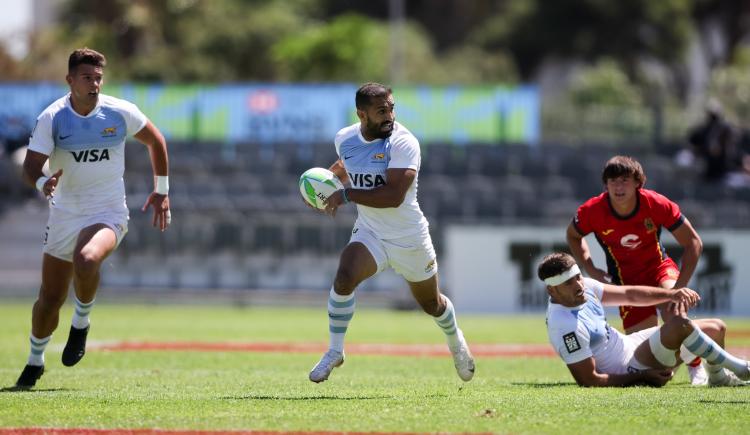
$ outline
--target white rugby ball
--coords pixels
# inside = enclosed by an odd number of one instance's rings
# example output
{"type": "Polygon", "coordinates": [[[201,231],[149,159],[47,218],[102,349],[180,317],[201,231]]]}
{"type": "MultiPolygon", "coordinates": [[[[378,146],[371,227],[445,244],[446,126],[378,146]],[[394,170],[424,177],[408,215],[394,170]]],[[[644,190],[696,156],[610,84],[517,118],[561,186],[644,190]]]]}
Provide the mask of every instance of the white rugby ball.
{"type": "Polygon", "coordinates": [[[317,167],[306,170],[300,177],[299,182],[300,191],[304,200],[309,204],[318,209],[325,209],[324,201],[332,194],[336,191],[344,188],[343,184],[334,173],[324,168],[317,167]]]}

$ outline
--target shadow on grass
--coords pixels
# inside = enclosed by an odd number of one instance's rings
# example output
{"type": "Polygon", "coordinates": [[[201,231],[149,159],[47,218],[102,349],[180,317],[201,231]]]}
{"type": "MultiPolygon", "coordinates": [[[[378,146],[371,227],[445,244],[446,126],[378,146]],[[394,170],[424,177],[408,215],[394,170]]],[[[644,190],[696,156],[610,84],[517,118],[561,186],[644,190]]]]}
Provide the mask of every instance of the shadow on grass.
{"type": "Polygon", "coordinates": [[[697,403],[712,404],[718,404],[725,405],[723,404],[732,405],[745,405],[750,404],[750,400],[714,400],[702,399],[697,401],[699,402],[697,403]]]}
{"type": "Polygon", "coordinates": [[[30,388],[26,388],[13,386],[11,387],[6,387],[0,388],[0,393],[34,393],[49,392],[66,391],[70,390],[63,388],[48,388],[44,389],[30,388]]]}
{"type": "Polygon", "coordinates": [[[244,396],[229,396],[221,397],[222,400],[267,400],[290,401],[322,400],[368,400],[387,399],[394,398],[391,396],[348,396],[350,397],[343,396],[315,395],[307,396],[289,397],[266,395],[248,395],[244,396]]]}
{"type": "Polygon", "coordinates": [[[577,384],[573,382],[548,382],[544,383],[536,382],[511,382],[511,385],[518,386],[523,386],[535,388],[552,388],[559,387],[576,386],[577,384]]]}

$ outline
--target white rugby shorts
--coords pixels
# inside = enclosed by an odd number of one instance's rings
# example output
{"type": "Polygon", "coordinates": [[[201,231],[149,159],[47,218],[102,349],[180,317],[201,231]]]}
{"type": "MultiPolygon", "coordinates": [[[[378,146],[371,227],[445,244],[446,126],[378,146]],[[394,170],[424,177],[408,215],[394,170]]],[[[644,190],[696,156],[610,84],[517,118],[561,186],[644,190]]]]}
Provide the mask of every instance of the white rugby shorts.
{"type": "Polygon", "coordinates": [[[60,259],[71,262],[73,261],[73,255],[79,233],[85,228],[97,224],[104,224],[114,231],[117,241],[117,248],[128,231],[128,217],[127,213],[106,212],[89,215],[79,215],[51,207],[43,242],[43,252],[60,259]]]}
{"type": "Polygon", "coordinates": [[[429,232],[400,238],[386,240],[378,238],[373,232],[357,224],[353,229],[349,243],[358,242],[363,244],[369,251],[377,263],[377,273],[381,272],[388,266],[392,267],[394,271],[410,282],[420,282],[428,279],[435,275],[438,269],[435,252],[429,232]]]}
{"type": "Polygon", "coordinates": [[[635,349],[641,344],[646,341],[661,328],[658,326],[653,327],[638,331],[626,336],[628,343],[629,341],[630,355],[628,363],[628,372],[642,371],[653,368],[640,363],[634,355],[635,349]]]}

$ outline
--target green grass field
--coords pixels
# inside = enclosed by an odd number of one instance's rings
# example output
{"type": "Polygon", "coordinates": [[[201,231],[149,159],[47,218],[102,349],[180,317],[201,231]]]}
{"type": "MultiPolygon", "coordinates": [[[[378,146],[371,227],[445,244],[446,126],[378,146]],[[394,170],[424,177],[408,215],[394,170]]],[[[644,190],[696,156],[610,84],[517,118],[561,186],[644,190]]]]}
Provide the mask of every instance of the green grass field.
{"type": "MultiPolygon", "coordinates": [[[[295,431],[384,432],[600,433],[750,433],[750,388],[690,388],[684,368],[666,388],[585,389],[576,387],[561,360],[547,357],[522,358],[478,357],[476,377],[466,384],[456,376],[450,357],[429,357],[347,354],[347,363],[334,371],[329,381],[313,385],[306,376],[321,354],[175,351],[118,352],[92,349],[75,368],[63,367],[59,357],[67,335],[71,308],[67,304],[61,315],[61,324],[46,354],[46,372],[33,391],[4,391],[0,393],[0,428],[46,427],[63,428],[295,431]]],[[[327,319],[323,300],[319,309],[117,305],[99,304],[92,314],[91,342],[141,341],[262,342],[280,343],[327,342],[327,319]]],[[[429,317],[421,313],[372,310],[360,306],[349,329],[347,343],[443,344],[443,336],[429,317]]],[[[459,321],[470,343],[547,343],[543,316],[460,316],[459,321]]],[[[12,386],[26,361],[31,302],[25,304],[5,303],[0,307],[0,387],[12,386]]],[[[730,339],[734,345],[750,346],[750,321],[729,319],[730,329],[746,331],[730,339]]]]}

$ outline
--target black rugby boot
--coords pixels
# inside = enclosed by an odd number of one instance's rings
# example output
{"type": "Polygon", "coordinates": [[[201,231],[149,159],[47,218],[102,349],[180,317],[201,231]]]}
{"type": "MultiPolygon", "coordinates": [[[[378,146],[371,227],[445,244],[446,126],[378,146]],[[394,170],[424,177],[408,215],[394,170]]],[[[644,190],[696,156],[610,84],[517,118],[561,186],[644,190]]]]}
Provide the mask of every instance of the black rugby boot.
{"type": "Polygon", "coordinates": [[[85,353],[86,341],[90,326],[90,325],[83,329],[78,329],[72,326],[70,330],[67,342],[62,354],[62,363],[68,367],[73,366],[79,362],[83,357],[85,353]]]}
{"type": "Polygon", "coordinates": [[[30,389],[35,385],[37,380],[41,377],[44,372],[44,366],[26,365],[18,379],[15,385],[16,389],[30,389]]]}

